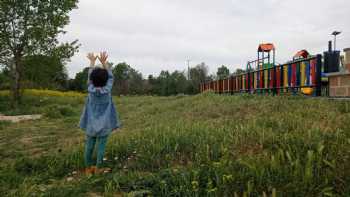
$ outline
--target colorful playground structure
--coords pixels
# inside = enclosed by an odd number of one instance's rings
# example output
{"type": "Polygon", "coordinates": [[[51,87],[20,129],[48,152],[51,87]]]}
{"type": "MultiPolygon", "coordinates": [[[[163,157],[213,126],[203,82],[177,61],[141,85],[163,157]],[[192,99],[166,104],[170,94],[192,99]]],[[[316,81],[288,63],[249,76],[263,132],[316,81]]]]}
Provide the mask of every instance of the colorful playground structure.
{"type": "Polygon", "coordinates": [[[240,93],[273,94],[273,95],[302,93],[306,95],[321,96],[323,92],[327,92],[324,87],[327,82],[327,78],[323,78],[322,55],[311,56],[306,50],[302,50],[297,53],[292,60],[284,64],[280,64],[276,65],[275,58],[275,46],[270,43],[266,44],[259,44],[257,52],[257,59],[252,61],[248,61],[246,72],[241,74],[233,75],[225,79],[204,82],[200,86],[200,91],[202,92],[210,90],[216,93],[231,93],[229,94],[240,93]]]}

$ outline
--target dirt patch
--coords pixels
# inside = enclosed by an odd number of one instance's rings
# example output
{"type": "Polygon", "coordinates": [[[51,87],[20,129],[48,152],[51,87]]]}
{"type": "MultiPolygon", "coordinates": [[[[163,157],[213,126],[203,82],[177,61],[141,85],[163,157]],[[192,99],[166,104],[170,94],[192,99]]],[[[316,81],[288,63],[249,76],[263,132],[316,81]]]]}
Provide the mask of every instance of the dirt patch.
{"type": "Polygon", "coordinates": [[[32,145],[32,137],[24,137],[19,140],[19,141],[24,144],[27,145],[32,145]]]}
{"type": "Polygon", "coordinates": [[[5,116],[1,114],[0,115],[0,121],[7,121],[15,123],[28,120],[36,120],[41,118],[43,116],[41,115],[28,115],[12,116],[5,116]]]}
{"type": "Polygon", "coordinates": [[[237,149],[239,154],[242,155],[256,155],[262,153],[263,149],[263,145],[259,144],[246,144],[244,145],[239,145],[241,146],[237,149]]]}

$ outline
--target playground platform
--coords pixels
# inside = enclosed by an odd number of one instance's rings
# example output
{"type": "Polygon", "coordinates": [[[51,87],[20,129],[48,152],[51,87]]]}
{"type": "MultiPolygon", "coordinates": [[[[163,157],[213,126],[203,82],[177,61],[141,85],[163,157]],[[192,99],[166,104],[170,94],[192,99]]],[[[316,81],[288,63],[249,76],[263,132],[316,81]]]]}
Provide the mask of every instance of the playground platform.
{"type": "Polygon", "coordinates": [[[326,75],[329,79],[329,96],[332,97],[350,97],[350,48],[346,48],[348,49],[344,49],[345,54],[345,58],[344,65],[343,69],[338,72],[330,73],[326,75]]]}

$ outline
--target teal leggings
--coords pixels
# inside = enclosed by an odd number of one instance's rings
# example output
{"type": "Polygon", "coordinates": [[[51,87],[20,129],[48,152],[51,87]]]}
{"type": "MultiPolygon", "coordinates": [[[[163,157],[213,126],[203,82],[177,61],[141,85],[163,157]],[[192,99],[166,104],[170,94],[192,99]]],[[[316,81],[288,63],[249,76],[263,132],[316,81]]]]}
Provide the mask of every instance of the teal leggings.
{"type": "Polygon", "coordinates": [[[95,165],[98,167],[102,167],[103,160],[105,151],[106,143],[107,143],[108,135],[99,137],[95,137],[89,136],[87,134],[86,139],[85,148],[85,152],[84,156],[85,162],[86,167],[89,167],[95,165]],[[95,146],[97,140],[97,158],[96,163],[93,161],[92,160],[93,153],[95,146]]]}

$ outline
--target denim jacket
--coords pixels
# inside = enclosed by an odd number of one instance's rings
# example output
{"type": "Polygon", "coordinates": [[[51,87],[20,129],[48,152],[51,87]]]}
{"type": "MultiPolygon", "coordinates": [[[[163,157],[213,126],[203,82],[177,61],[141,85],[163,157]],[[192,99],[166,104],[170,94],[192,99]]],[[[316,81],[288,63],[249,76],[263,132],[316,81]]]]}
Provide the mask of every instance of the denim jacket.
{"type": "Polygon", "coordinates": [[[90,80],[90,75],[93,69],[90,67],[88,74],[88,95],[86,99],[85,106],[82,113],[80,120],[80,128],[85,130],[86,135],[91,136],[105,136],[109,134],[113,130],[120,127],[120,123],[118,119],[118,114],[115,106],[113,102],[111,93],[114,79],[111,69],[108,69],[108,80],[106,86],[102,87],[95,87],[90,80]]]}

